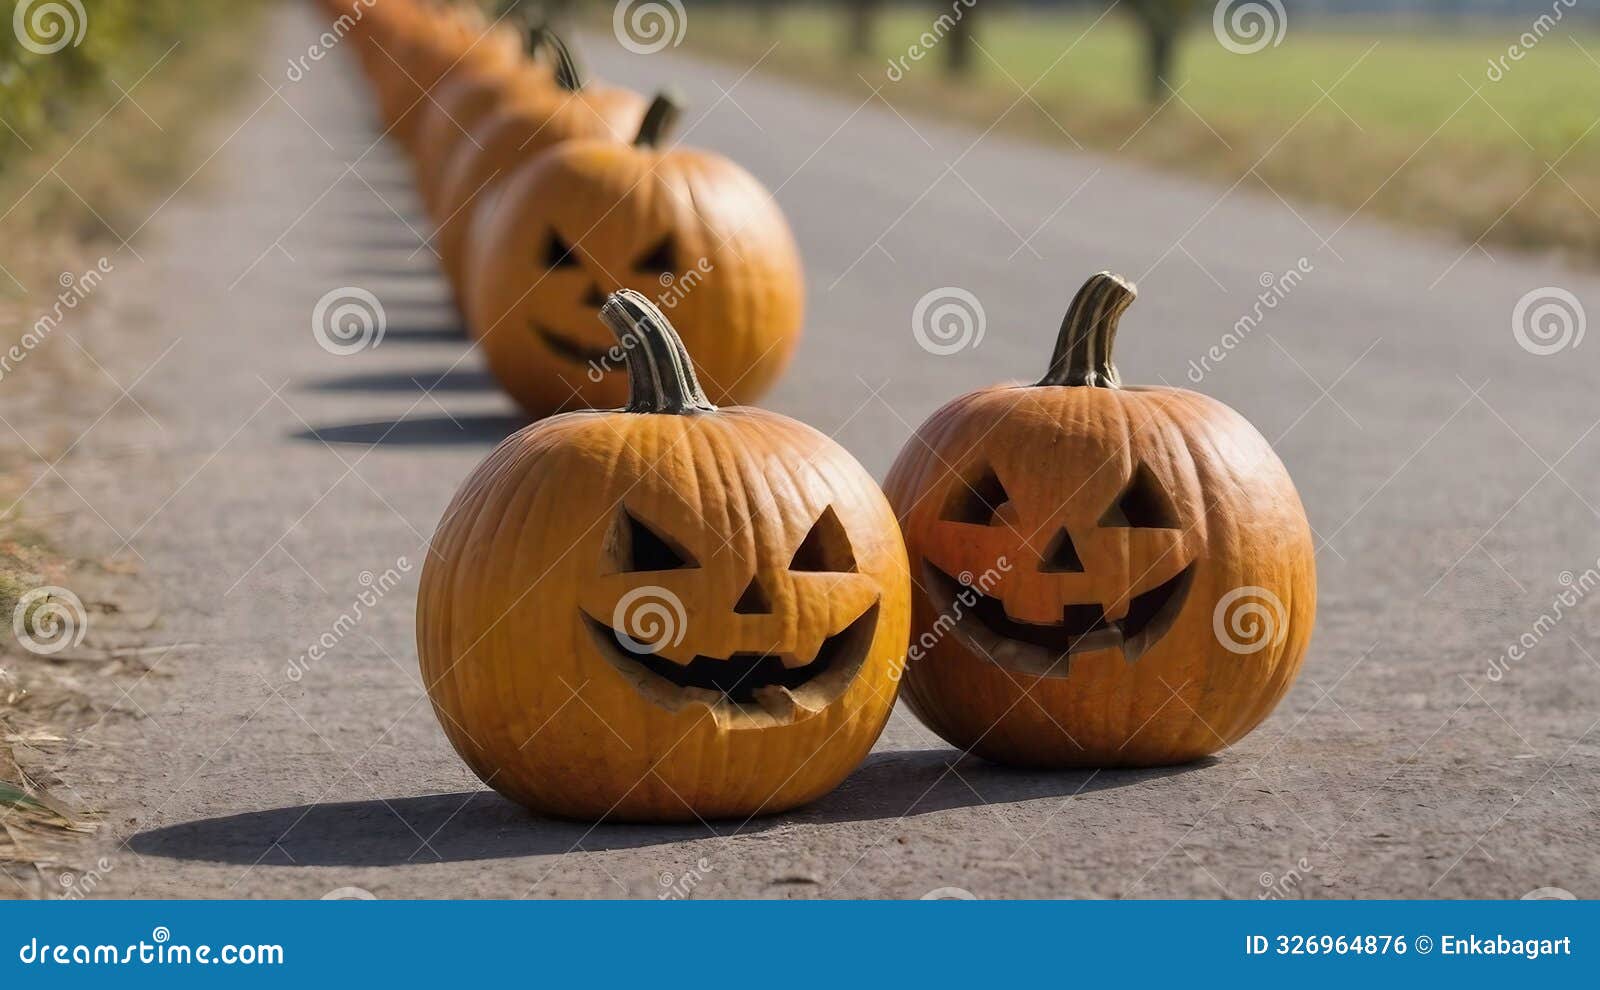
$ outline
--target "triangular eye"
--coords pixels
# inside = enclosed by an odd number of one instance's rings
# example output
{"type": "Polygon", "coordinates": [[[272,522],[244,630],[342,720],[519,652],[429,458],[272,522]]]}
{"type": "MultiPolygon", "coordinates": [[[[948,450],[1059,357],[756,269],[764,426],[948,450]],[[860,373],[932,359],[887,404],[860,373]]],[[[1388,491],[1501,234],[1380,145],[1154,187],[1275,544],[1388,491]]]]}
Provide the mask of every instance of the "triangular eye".
{"type": "Polygon", "coordinates": [[[794,555],[789,570],[799,572],[853,572],[857,569],[855,560],[848,536],[833,509],[830,505],[812,527],[794,555]]]}
{"type": "Polygon", "coordinates": [[[578,263],[573,250],[553,229],[549,235],[545,255],[545,264],[547,268],[575,267],[578,263]]]}
{"type": "Polygon", "coordinates": [[[669,274],[677,272],[676,253],[671,235],[668,235],[636,262],[636,270],[657,274],[669,274]]]}
{"type": "Polygon", "coordinates": [[[1132,480],[1100,520],[1100,526],[1107,527],[1158,528],[1181,528],[1170,502],[1151,472],[1141,464],[1135,471],[1132,480]]]}
{"type": "Polygon", "coordinates": [[[621,572],[661,571],[698,568],[698,563],[681,545],[660,533],[624,507],[616,519],[607,542],[607,551],[621,572]]]}
{"type": "Polygon", "coordinates": [[[993,523],[997,510],[1009,501],[1009,497],[992,467],[986,467],[981,475],[975,479],[957,483],[952,489],[946,501],[941,518],[950,521],[979,525],[989,525],[993,523]]]}

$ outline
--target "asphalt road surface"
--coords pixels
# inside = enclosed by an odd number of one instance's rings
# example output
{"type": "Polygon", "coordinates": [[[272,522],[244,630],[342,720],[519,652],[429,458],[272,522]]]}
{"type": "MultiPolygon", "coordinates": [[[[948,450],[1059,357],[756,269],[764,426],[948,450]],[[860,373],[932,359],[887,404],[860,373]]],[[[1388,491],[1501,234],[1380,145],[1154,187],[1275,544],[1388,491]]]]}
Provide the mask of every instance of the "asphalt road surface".
{"type": "Polygon", "coordinates": [[[139,718],[107,721],[72,760],[77,793],[109,812],[107,896],[317,896],[354,887],[380,897],[920,896],[954,890],[982,897],[1519,897],[1541,887],[1599,896],[1600,610],[1581,599],[1600,552],[1600,346],[1512,332],[1520,299],[1554,286],[1597,308],[1600,279],[1541,258],[1501,255],[1282,200],[1251,178],[1230,187],[1154,173],[1118,160],[925,118],[903,119],[862,86],[858,99],[822,96],[742,66],[704,62],[677,51],[629,56],[602,34],[581,40],[601,75],[645,90],[670,80],[692,100],[682,139],[731,154],[776,191],[802,246],[810,286],[807,335],[794,366],[767,404],[832,434],[880,478],[913,428],[942,401],[978,385],[1039,375],[1065,304],[1086,274],[1109,267],[1136,280],[1142,293],[1122,324],[1118,364],[1129,381],[1197,386],[1238,409],[1273,442],[1298,484],[1318,539],[1318,625],[1300,680],[1272,718],[1239,744],[1200,765],[1144,772],[1022,773],[962,758],[900,709],[869,760],[835,794],[791,815],[715,827],[587,826],[536,819],[482,788],[449,748],[419,687],[412,613],[422,550],[457,483],[519,421],[461,338],[428,252],[404,162],[381,143],[352,62],[336,52],[290,83],[284,72],[323,29],[305,4],[277,12],[261,41],[261,84],[214,137],[217,153],[117,258],[105,304],[77,331],[137,401],[122,400],[59,468],[81,546],[134,558],[164,604],[153,642],[189,644],[155,656],[156,674],[120,682],[139,718]],[[318,299],[347,285],[373,293],[387,314],[382,344],[342,357],[322,349],[310,330],[318,299]],[[920,344],[912,316],[925,294],[956,287],[982,307],[982,338],[920,344]],[[1298,266],[1303,275],[1249,332],[1223,343],[1271,279],[1298,266]],[[402,578],[349,629],[339,618],[389,569],[402,578]],[[290,677],[288,668],[335,628],[335,646],[290,677]],[[1491,666],[1519,640],[1532,646],[1491,677],[1491,666]]]}

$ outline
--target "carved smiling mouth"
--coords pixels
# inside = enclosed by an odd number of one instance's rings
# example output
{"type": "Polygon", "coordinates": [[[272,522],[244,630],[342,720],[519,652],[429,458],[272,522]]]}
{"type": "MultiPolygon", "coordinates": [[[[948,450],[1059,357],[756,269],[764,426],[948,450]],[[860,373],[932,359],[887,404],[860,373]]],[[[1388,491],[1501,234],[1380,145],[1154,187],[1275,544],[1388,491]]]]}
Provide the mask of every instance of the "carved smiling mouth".
{"type": "Polygon", "coordinates": [[[817,711],[837,698],[857,675],[874,638],[879,604],[875,602],[842,630],[826,638],[809,662],[783,653],[736,652],[726,657],[696,656],[687,663],[679,663],[658,654],[637,649],[641,645],[616,632],[612,627],[583,612],[584,623],[601,654],[651,699],[675,710],[692,701],[708,704],[719,723],[728,724],[755,718],[764,724],[793,722],[799,710],[817,711]]]}
{"type": "Polygon", "coordinates": [[[576,363],[587,363],[595,365],[605,372],[621,370],[621,365],[614,360],[609,347],[596,347],[586,344],[539,324],[535,324],[532,328],[541,341],[553,352],[576,363]]]}
{"type": "Polygon", "coordinates": [[[1007,615],[1002,601],[961,583],[925,559],[924,564],[925,585],[938,612],[953,617],[955,634],[973,651],[1012,671],[1038,676],[1067,677],[1071,655],[1107,649],[1121,649],[1127,662],[1136,661],[1167,633],[1183,607],[1193,575],[1193,562],[1168,581],[1132,598],[1123,619],[1107,620],[1099,603],[1064,605],[1060,622],[1034,623],[1016,620],[1007,615]]]}

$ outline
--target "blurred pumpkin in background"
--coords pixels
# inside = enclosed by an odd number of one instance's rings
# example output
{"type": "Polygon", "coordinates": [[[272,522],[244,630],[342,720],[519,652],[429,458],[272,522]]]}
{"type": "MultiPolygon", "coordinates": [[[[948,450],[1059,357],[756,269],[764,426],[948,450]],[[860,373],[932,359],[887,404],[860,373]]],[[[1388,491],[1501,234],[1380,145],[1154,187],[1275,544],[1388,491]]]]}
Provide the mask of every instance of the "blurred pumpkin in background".
{"type": "Polygon", "coordinates": [[[546,33],[545,42],[556,59],[555,84],[546,91],[526,87],[507,94],[507,99],[483,118],[457,146],[442,171],[434,209],[438,226],[435,243],[444,271],[465,314],[465,267],[473,215],[492,203],[507,176],[545,150],[568,140],[584,138],[625,141],[635,136],[648,106],[644,98],[630,90],[588,80],[570,47],[552,33],[546,33]]]}
{"type": "Polygon", "coordinates": [[[752,403],[775,383],[794,352],[802,326],[804,287],[799,254],[788,224],[769,192],[741,166],[714,152],[660,145],[679,111],[671,96],[655,100],[632,145],[611,141],[570,141],[521,166],[474,218],[465,282],[469,323],[497,380],[529,412],[538,417],[566,408],[615,406],[627,396],[627,375],[593,316],[609,293],[628,287],[660,298],[695,358],[697,371],[713,402],[752,403]]]}

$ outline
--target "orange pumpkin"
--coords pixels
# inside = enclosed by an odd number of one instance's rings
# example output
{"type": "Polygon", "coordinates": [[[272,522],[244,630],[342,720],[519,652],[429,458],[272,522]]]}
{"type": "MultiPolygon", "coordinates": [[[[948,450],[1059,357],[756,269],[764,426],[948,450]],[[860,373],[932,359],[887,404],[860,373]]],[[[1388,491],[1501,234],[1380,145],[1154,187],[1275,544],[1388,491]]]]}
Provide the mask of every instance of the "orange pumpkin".
{"type": "Polygon", "coordinates": [[[998,762],[1027,766],[1144,766],[1192,761],[1239,740],[1273,710],[1298,671],[1315,621],[1315,577],[1312,535],[1295,487],[1269,443],[1237,413],[1207,396],[1181,389],[1123,386],[1110,357],[1117,321],[1134,296],[1133,285],[1104,272],[1091,278],[1070,305],[1048,374],[1035,386],[1003,386],[971,392],[936,411],[901,452],[884,486],[902,524],[919,591],[914,597],[913,649],[903,685],[909,708],[952,745],[998,762]]]}
{"type": "Polygon", "coordinates": [[[442,217],[438,211],[442,174],[456,149],[470,138],[473,128],[492,113],[521,94],[548,96],[555,83],[555,72],[549,64],[537,60],[537,55],[551,46],[548,29],[541,25],[531,25],[527,30],[525,48],[528,56],[519,62],[505,66],[491,66],[488,70],[455,74],[437,87],[424,111],[416,142],[415,163],[418,192],[437,223],[442,217]]]}
{"type": "Polygon", "coordinates": [[[632,146],[611,141],[571,141],[531,161],[505,180],[498,196],[476,212],[468,267],[467,308],[469,323],[497,380],[535,417],[578,406],[606,407],[622,401],[628,389],[621,363],[608,355],[609,342],[594,330],[594,313],[607,294],[623,286],[659,296],[696,357],[698,373],[715,402],[749,403],[766,392],[789,362],[801,330],[804,288],[798,251],[787,223],[769,192],[744,169],[721,155],[699,150],[656,146],[678,110],[668,97],[656,101],[632,146]]]}
{"type": "Polygon", "coordinates": [[[870,476],[843,448],[808,426],[761,409],[716,409],[698,386],[687,352],[665,316],[642,295],[624,291],[611,298],[599,314],[621,341],[632,387],[626,409],[576,412],[535,423],[508,439],[469,477],[444,515],[423,571],[418,606],[418,647],[423,678],[446,736],[475,774],[502,794],[541,812],[590,820],[675,821],[775,813],[816,798],[836,786],[867,754],[891,712],[908,623],[909,573],[894,515],[870,476]]]}
{"type": "Polygon", "coordinates": [[[552,93],[522,91],[486,117],[471,131],[471,140],[461,141],[443,171],[435,211],[438,221],[435,243],[445,273],[465,311],[465,269],[474,212],[493,200],[508,175],[541,152],[567,140],[586,138],[627,141],[637,133],[648,106],[644,98],[630,90],[588,81],[570,49],[552,34],[547,41],[557,61],[556,88],[552,93]]]}
{"type": "Polygon", "coordinates": [[[373,45],[365,61],[389,135],[413,151],[430,95],[445,79],[480,72],[504,72],[523,61],[522,38],[514,26],[503,22],[490,27],[476,11],[465,7],[435,7],[402,22],[387,42],[373,45]]]}

